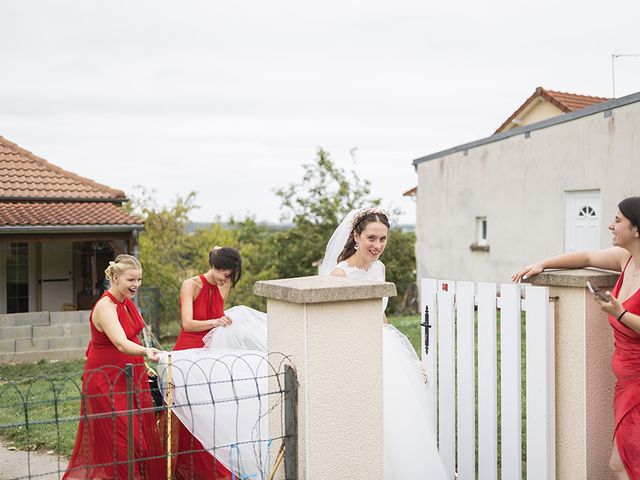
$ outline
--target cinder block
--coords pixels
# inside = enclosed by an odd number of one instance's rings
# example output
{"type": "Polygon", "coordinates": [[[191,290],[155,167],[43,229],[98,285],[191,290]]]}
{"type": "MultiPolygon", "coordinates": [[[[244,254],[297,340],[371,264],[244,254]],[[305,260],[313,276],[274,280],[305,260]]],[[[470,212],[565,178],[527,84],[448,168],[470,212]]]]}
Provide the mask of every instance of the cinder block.
{"type": "Polygon", "coordinates": [[[59,325],[67,323],[83,323],[83,311],[70,311],[64,312],[50,312],[50,325],[59,325]]]}
{"type": "Polygon", "coordinates": [[[8,326],[6,327],[0,327],[0,340],[5,340],[26,339],[24,338],[30,339],[32,335],[32,326],[8,326]]]}
{"type": "Polygon", "coordinates": [[[89,322],[91,310],[82,310],[84,311],[80,311],[82,318],[83,323],[89,324],[89,322]]]}
{"type": "Polygon", "coordinates": [[[76,336],[72,337],[49,338],[48,348],[52,350],[56,350],[76,348],[80,347],[79,337],[76,336]]]}
{"type": "Polygon", "coordinates": [[[33,326],[33,338],[41,338],[62,337],[66,335],[65,331],[65,327],[62,325],[48,325],[46,326],[33,326]]]}
{"type": "Polygon", "coordinates": [[[89,324],[83,324],[69,324],[69,334],[73,336],[77,335],[86,336],[91,334],[91,329],[89,324]]]}
{"type": "Polygon", "coordinates": [[[91,337],[87,335],[80,335],[79,337],[78,335],[79,342],[79,346],[85,349],[86,349],[91,339],[91,337]]]}
{"type": "Polygon", "coordinates": [[[4,314],[0,316],[0,325],[13,326],[38,325],[49,325],[49,312],[25,312],[27,313],[4,314]]]}
{"type": "Polygon", "coordinates": [[[81,348],[69,349],[66,351],[68,355],[67,359],[84,359],[86,356],[86,346],[81,348]]]}
{"type": "Polygon", "coordinates": [[[15,351],[19,353],[20,352],[29,352],[41,350],[48,350],[49,346],[49,340],[45,338],[41,338],[37,339],[19,339],[15,340],[15,351]]]}
{"type": "Polygon", "coordinates": [[[37,362],[44,359],[47,360],[62,360],[79,359],[84,358],[85,350],[80,348],[74,348],[76,349],[54,350],[48,350],[24,352],[17,352],[13,354],[0,354],[0,363],[24,363],[37,362]]]}
{"type": "Polygon", "coordinates": [[[15,352],[15,340],[11,339],[12,340],[0,340],[0,354],[11,353],[15,352]]]}

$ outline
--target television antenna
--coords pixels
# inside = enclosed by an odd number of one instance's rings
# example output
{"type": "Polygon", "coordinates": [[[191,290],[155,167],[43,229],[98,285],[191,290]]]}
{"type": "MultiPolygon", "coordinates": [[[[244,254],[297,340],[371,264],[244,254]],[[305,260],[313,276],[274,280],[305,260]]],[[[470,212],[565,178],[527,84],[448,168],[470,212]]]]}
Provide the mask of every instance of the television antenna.
{"type": "Polygon", "coordinates": [[[614,100],[616,98],[615,89],[615,61],[617,58],[624,57],[640,57],[640,54],[625,54],[621,53],[617,54],[615,53],[611,55],[612,75],[612,88],[613,96],[614,100]]]}

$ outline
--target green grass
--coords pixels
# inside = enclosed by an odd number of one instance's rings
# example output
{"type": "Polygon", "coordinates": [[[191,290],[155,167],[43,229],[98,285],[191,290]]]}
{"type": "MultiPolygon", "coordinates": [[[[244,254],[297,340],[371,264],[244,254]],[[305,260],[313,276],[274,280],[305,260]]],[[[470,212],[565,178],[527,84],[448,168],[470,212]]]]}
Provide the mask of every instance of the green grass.
{"type": "Polygon", "coordinates": [[[26,450],[51,450],[62,455],[70,455],[74,444],[78,423],[75,419],[79,414],[81,386],[81,377],[84,361],[52,362],[41,361],[35,364],[0,365],[0,435],[4,440],[19,449],[26,450]]]}
{"type": "Polygon", "coordinates": [[[421,330],[420,323],[422,318],[418,315],[411,315],[407,316],[388,317],[388,321],[401,332],[406,335],[419,356],[420,356],[421,346],[420,348],[421,340],[421,330]]]}

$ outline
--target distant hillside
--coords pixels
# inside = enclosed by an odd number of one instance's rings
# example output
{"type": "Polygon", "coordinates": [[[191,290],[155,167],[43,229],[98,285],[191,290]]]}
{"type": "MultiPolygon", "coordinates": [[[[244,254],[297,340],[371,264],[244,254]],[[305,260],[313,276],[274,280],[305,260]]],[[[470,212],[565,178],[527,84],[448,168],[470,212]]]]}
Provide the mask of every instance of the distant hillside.
{"type": "MultiPolygon", "coordinates": [[[[186,230],[188,233],[192,233],[198,229],[207,229],[216,224],[222,225],[221,226],[226,229],[233,229],[235,225],[232,225],[227,222],[191,222],[187,225],[186,230]]],[[[284,224],[265,222],[258,222],[258,225],[265,226],[270,230],[275,231],[287,230],[287,229],[291,228],[291,224],[284,224]]]]}
{"type": "MultiPolygon", "coordinates": [[[[198,229],[207,229],[215,224],[219,224],[226,229],[232,229],[235,227],[227,222],[192,222],[187,225],[186,230],[188,233],[192,233],[198,229]]],[[[282,231],[291,228],[292,224],[286,224],[266,222],[259,222],[259,225],[266,226],[269,230],[276,231],[282,231]]],[[[398,228],[403,231],[410,232],[415,231],[415,224],[403,224],[399,225],[394,225],[394,228],[398,228]]]]}

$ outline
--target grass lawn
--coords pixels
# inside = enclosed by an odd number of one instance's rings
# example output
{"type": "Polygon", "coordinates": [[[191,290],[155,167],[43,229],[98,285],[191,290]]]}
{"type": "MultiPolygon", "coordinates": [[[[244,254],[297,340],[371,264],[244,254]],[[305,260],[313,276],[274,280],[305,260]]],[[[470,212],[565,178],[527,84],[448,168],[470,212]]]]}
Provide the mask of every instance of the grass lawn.
{"type": "Polygon", "coordinates": [[[34,364],[0,365],[0,435],[4,441],[21,450],[50,450],[68,456],[72,450],[77,430],[77,417],[79,413],[81,386],[81,376],[84,361],[50,362],[43,361],[34,364]]]}
{"type": "Polygon", "coordinates": [[[420,357],[421,331],[421,325],[420,327],[421,317],[418,315],[411,315],[409,316],[388,317],[388,321],[393,325],[401,332],[408,337],[412,345],[420,357]]]}

